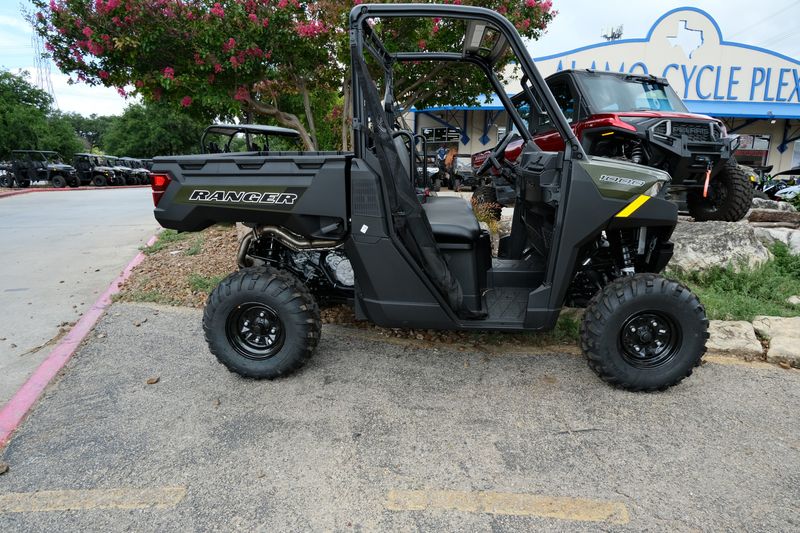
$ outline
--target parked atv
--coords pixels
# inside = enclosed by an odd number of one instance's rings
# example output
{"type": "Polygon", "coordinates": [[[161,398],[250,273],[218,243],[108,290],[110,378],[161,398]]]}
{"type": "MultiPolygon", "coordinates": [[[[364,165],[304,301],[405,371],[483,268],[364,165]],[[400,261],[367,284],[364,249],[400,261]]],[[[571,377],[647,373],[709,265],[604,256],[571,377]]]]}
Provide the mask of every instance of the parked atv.
{"type": "Polygon", "coordinates": [[[80,186],[80,180],[74,167],[63,163],[61,157],[57,152],[49,151],[25,150],[12,151],[12,160],[10,164],[11,184],[23,188],[29,187],[34,182],[50,182],[54,188],[75,187],[80,186]]]}
{"type": "MultiPolygon", "coordinates": [[[[665,79],[651,76],[584,70],[566,70],[549,76],[546,81],[558,104],[584,148],[589,154],[623,160],[668,171],[672,178],[669,188],[669,197],[698,221],[713,220],[737,221],[744,217],[751,204],[753,192],[748,172],[737,164],[733,156],[735,139],[729,136],[721,121],[707,116],[690,113],[665,79]]],[[[544,150],[562,150],[564,145],[547,112],[535,107],[529,108],[521,93],[514,100],[537,144],[544,150]]],[[[509,146],[508,160],[518,158],[523,143],[521,139],[509,146]]],[[[486,153],[473,157],[473,167],[479,167],[486,153]]]]}
{"type": "Polygon", "coordinates": [[[310,285],[323,276],[332,287],[350,286],[356,318],[383,326],[472,331],[539,331],[553,329],[564,302],[581,300],[588,306],[581,327],[581,345],[592,370],[608,383],[631,390],[658,391],[682,381],[698,365],[705,350],[708,323],[702,304],[685,286],[659,276],[673,254],[670,237],[677,222],[677,207],[665,198],[668,173],[625,161],[588,156],[534,65],[515,27],[498,12],[469,5],[385,4],[355,6],[350,17],[355,152],[266,152],[159,157],[154,162],[152,186],[156,220],[164,227],[195,232],[218,222],[244,222],[253,228],[252,238],[260,240],[260,263],[231,274],[210,294],[202,324],[211,351],[229,370],[250,378],[273,378],[295,372],[313,355],[321,334],[320,312],[310,285]],[[468,202],[459,197],[431,197],[423,204],[417,199],[414,163],[418,158],[412,132],[398,130],[400,109],[393,99],[393,69],[399,62],[456,61],[476,65],[495,87],[524,144],[514,164],[504,159],[513,136],[509,131],[477,170],[479,176],[505,171],[514,185],[516,207],[505,260],[492,260],[489,232],[482,231],[468,202]],[[527,100],[547,112],[557,132],[566,139],[562,151],[544,151],[535,144],[521,114],[502,90],[499,76],[508,53],[523,72],[522,86],[527,100]],[[436,20],[448,30],[464,34],[462,50],[389,52],[381,36],[391,37],[398,17],[414,28],[411,17],[436,20]],[[295,268],[287,268],[286,250],[310,258],[295,268]],[[370,72],[385,74],[377,84],[370,72]]]}
{"type": "Polygon", "coordinates": [[[114,170],[110,167],[105,165],[105,162],[102,157],[95,154],[87,153],[79,153],[74,155],[73,164],[80,179],[82,185],[92,185],[98,187],[114,184],[115,176],[114,170]]]}
{"type": "Polygon", "coordinates": [[[141,160],[128,157],[122,157],[117,160],[119,164],[129,169],[130,171],[131,184],[140,185],[149,185],[150,181],[150,174],[149,170],[145,168],[141,160]]]}
{"type": "Polygon", "coordinates": [[[137,177],[133,174],[132,169],[126,166],[121,162],[119,157],[106,155],[104,158],[107,163],[113,170],[115,174],[115,185],[123,186],[128,185],[137,185],[138,183],[137,177]]]}

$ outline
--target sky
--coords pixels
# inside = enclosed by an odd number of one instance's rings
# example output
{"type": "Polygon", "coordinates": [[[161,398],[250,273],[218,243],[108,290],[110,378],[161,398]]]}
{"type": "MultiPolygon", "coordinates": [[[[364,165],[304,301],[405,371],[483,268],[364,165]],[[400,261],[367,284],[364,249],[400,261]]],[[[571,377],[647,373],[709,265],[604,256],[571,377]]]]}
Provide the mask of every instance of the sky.
{"type": "MultiPolygon", "coordinates": [[[[675,7],[694,6],[708,11],[721,27],[724,39],[762,47],[796,58],[800,58],[800,38],[797,34],[797,23],[800,19],[800,0],[702,0],[693,2],[686,0],[553,0],[554,8],[559,12],[543,38],[530,44],[530,52],[533,57],[549,55],[602,41],[601,34],[605,28],[623,26],[623,38],[642,38],[659,16],[675,7]]],[[[20,69],[30,71],[35,82],[35,55],[30,28],[23,15],[23,11],[31,11],[29,1],[0,0],[0,67],[15,72],[20,69]]],[[[67,83],[68,77],[51,64],[51,77],[56,104],[62,111],[101,115],[121,114],[129,102],[119,96],[114,89],[67,83]]]]}

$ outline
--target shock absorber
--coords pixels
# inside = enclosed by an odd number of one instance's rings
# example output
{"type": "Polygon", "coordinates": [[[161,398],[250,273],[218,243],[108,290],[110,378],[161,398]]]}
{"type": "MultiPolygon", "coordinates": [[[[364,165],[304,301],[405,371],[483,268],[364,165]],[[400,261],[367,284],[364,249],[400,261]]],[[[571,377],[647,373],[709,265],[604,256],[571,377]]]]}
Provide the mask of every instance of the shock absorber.
{"type": "Polygon", "coordinates": [[[619,237],[621,268],[620,269],[623,275],[631,276],[635,274],[634,257],[636,243],[629,238],[624,231],[620,231],[619,237]]]}
{"type": "Polygon", "coordinates": [[[629,144],[630,152],[628,159],[635,164],[643,164],[645,157],[644,150],[640,141],[633,141],[629,144]]]}

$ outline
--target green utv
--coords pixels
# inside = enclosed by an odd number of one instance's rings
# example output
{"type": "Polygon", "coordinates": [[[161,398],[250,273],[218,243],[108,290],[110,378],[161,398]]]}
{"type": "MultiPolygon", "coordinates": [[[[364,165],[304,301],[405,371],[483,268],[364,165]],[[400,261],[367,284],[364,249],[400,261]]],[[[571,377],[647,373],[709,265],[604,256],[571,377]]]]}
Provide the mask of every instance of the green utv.
{"type": "Polygon", "coordinates": [[[634,391],[657,391],[676,384],[691,373],[704,355],[708,324],[702,304],[685,286],[659,276],[673,254],[670,238],[677,221],[677,207],[664,197],[668,173],[628,162],[589,157],[573,133],[512,24],[497,12],[482,8],[453,5],[380,4],[355,6],[350,15],[354,152],[290,152],[261,151],[156,158],[151,179],[156,218],[163,227],[195,232],[218,222],[242,222],[251,227],[249,265],[222,281],[208,299],[202,323],[210,350],[229,370],[251,378],[273,378],[296,371],[313,355],[321,334],[320,310],[312,290],[321,280],[349,295],[357,317],[382,326],[477,331],[540,331],[553,329],[565,301],[585,302],[586,311],[580,330],[582,348],[593,371],[610,384],[634,391]],[[393,97],[393,68],[403,62],[468,63],[489,80],[515,125],[485,160],[478,174],[506,168],[504,152],[513,135],[526,140],[518,164],[510,168],[517,198],[510,239],[504,259],[492,259],[489,233],[481,229],[467,201],[456,197],[430,197],[422,204],[415,193],[417,148],[413,133],[398,127],[400,110],[393,97]],[[509,53],[521,68],[524,96],[548,112],[565,143],[562,151],[546,152],[537,147],[523,120],[504,91],[497,75],[509,53]],[[435,18],[464,36],[460,50],[389,52],[382,38],[396,18],[435,18]]]}

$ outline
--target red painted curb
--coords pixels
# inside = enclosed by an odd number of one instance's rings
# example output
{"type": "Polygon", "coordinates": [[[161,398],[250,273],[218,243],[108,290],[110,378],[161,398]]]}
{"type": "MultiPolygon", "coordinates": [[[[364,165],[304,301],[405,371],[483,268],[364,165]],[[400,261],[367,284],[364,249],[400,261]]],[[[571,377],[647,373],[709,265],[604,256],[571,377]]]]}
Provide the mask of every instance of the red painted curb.
{"type": "MultiPolygon", "coordinates": [[[[66,335],[2,409],[0,413],[0,450],[8,443],[13,433],[19,426],[47,386],[74,354],[78,347],[95,325],[105,310],[111,303],[113,295],[119,292],[120,285],[129,278],[133,269],[143,261],[145,255],[140,251],[128,264],[122,272],[109,286],[92,306],[66,335]]],[[[147,246],[151,246],[158,239],[155,235],[147,241],[147,246]]]]}
{"type": "Polygon", "coordinates": [[[70,192],[92,190],[113,190],[122,189],[145,188],[150,188],[150,185],[133,185],[129,186],[110,186],[102,187],[84,186],[76,188],[30,188],[13,190],[9,190],[4,192],[0,192],[0,199],[23,194],[39,192],[70,192]]]}

